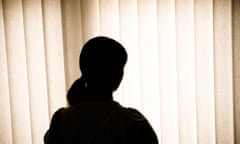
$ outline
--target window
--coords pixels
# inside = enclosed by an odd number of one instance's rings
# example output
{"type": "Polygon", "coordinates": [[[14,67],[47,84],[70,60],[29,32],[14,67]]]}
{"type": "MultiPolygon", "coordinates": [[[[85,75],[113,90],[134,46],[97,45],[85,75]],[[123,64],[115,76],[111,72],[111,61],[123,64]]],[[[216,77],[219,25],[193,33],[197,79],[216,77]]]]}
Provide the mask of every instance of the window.
{"type": "Polygon", "coordinates": [[[117,101],[126,106],[134,107],[142,111],[150,121],[157,133],[161,144],[203,144],[210,143],[227,144],[239,143],[240,139],[239,121],[240,113],[239,101],[240,96],[239,57],[239,35],[240,31],[239,18],[239,1],[213,0],[206,1],[200,0],[70,0],[37,0],[33,1],[25,0],[1,0],[0,5],[0,78],[1,82],[0,91],[0,109],[1,113],[0,126],[0,143],[16,143],[35,144],[42,143],[43,136],[49,125],[49,121],[52,115],[59,107],[66,106],[66,91],[74,80],[80,75],[78,60],[82,45],[90,38],[97,35],[103,35],[112,37],[124,45],[129,55],[122,84],[118,91],[114,94],[117,101]]]}

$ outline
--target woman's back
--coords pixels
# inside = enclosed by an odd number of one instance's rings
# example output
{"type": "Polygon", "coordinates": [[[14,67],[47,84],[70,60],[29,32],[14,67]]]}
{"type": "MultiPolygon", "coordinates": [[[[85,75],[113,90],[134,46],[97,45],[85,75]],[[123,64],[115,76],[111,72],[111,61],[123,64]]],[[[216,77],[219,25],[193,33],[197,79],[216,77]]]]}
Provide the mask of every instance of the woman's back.
{"type": "Polygon", "coordinates": [[[63,108],[57,111],[54,116],[48,133],[46,136],[46,140],[50,143],[59,143],[66,144],[70,143],[91,144],[115,144],[146,143],[150,143],[152,144],[157,143],[157,138],[153,130],[148,122],[143,115],[136,110],[129,108],[125,108],[117,103],[112,101],[113,102],[96,102],[92,103],[88,102],[80,103],[72,106],[68,108],[63,108]]]}

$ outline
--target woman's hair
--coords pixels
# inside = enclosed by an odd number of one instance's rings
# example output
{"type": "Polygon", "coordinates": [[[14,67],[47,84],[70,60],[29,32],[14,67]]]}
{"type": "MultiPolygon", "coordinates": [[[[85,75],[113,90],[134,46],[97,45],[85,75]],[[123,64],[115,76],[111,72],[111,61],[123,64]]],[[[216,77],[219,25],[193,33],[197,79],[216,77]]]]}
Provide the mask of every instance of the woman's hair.
{"type": "Polygon", "coordinates": [[[83,46],[80,56],[79,60],[79,64],[82,75],[80,78],[75,81],[69,90],[67,95],[68,103],[71,105],[85,99],[90,99],[86,91],[88,83],[94,82],[99,84],[99,87],[108,87],[112,89],[121,82],[119,80],[122,76],[121,74],[126,63],[127,59],[127,53],[122,45],[116,41],[110,38],[102,36],[98,36],[91,39],[83,46]]]}

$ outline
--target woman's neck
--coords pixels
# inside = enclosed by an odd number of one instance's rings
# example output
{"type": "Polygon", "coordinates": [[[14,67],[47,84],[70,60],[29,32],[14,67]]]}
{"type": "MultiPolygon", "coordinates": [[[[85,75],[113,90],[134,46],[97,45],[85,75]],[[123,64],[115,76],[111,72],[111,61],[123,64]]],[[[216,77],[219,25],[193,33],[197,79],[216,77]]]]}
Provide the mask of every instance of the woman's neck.
{"type": "Polygon", "coordinates": [[[113,99],[112,95],[112,91],[109,89],[105,88],[101,86],[97,87],[93,87],[89,86],[87,88],[87,98],[88,96],[89,100],[94,101],[112,101],[113,99]]]}

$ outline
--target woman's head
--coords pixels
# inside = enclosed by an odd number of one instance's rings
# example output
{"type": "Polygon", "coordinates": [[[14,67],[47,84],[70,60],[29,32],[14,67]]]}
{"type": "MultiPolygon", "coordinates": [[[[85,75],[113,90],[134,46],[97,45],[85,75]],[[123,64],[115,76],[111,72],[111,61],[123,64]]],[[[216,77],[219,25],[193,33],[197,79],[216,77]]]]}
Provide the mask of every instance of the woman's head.
{"type": "Polygon", "coordinates": [[[82,71],[82,76],[86,80],[87,84],[95,84],[99,87],[106,87],[111,88],[112,91],[116,90],[118,87],[121,81],[123,74],[124,65],[126,64],[127,58],[127,54],[124,48],[121,44],[116,41],[112,39],[107,37],[100,36],[90,39],[83,47],[80,56],[79,62],[81,71],[82,71]]]}
{"type": "Polygon", "coordinates": [[[81,101],[105,101],[112,100],[112,92],[117,89],[122,79],[124,66],[127,60],[127,54],[124,48],[121,44],[116,41],[112,39],[107,37],[100,36],[90,39],[83,47],[80,56],[79,61],[80,69],[82,72],[82,76],[74,82],[68,92],[67,97],[69,104],[72,105],[77,103],[81,101]]]}

